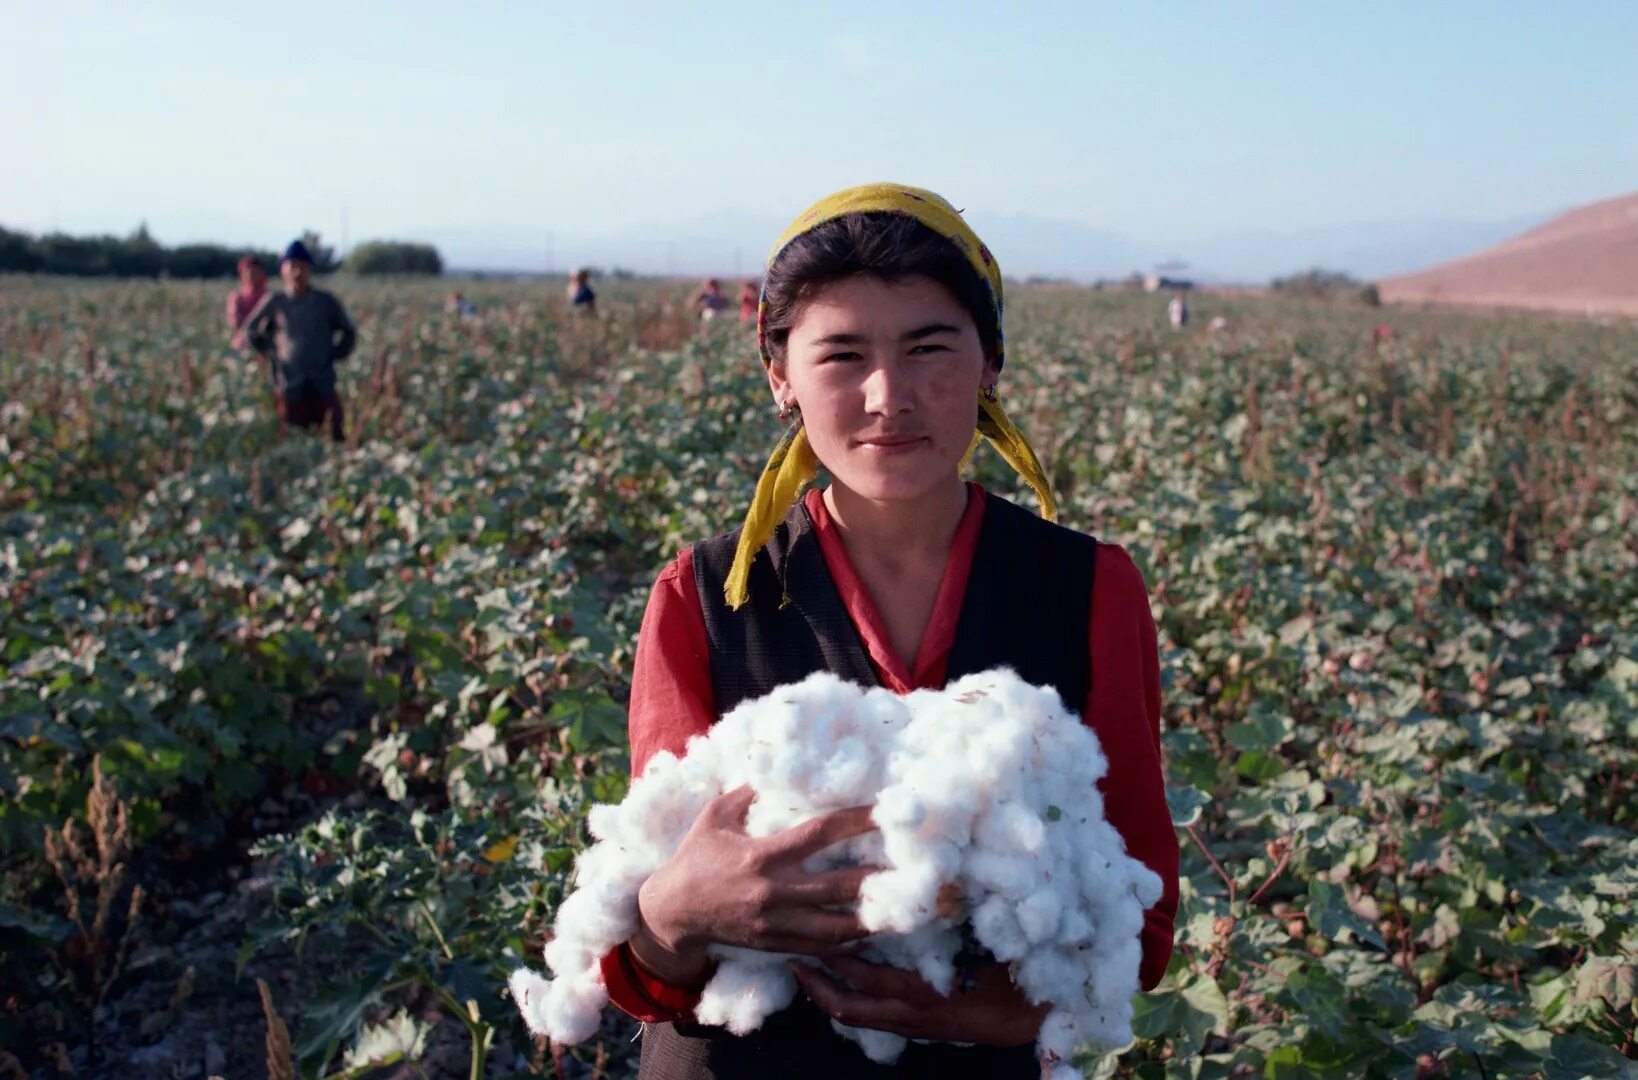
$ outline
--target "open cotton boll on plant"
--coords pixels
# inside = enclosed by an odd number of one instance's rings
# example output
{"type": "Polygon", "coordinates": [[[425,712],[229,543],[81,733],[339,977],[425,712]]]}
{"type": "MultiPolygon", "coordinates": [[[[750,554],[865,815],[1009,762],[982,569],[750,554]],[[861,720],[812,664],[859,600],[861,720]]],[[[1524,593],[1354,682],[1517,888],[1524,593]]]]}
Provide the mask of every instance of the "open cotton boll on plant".
{"type": "MultiPolygon", "coordinates": [[[[869,804],[877,830],[827,848],[810,859],[810,870],[843,865],[880,865],[861,887],[857,914],[871,935],[865,957],[918,972],[941,993],[953,991],[964,922],[976,944],[1011,967],[1014,980],[1032,1002],[1052,1005],[1037,1046],[1043,1062],[1060,1066],[1083,1041],[1118,1047],[1131,1041],[1131,998],[1137,993],[1143,911],[1161,897],[1159,876],[1127,855],[1119,833],[1105,821],[1097,783],[1108,767],[1096,738],[1049,688],[1033,687],[1003,668],[902,697],[879,688],[863,689],[823,672],[739,706],[688,746],[685,756],[657,755],[620,805],[596,807],[588,821],[596,841],[577,864],[576,890],[560,907],[546,957],[553,980],[525,971],[514,972],[511,989],[532,1030],[569,1044],[592,1036],[607,997],[600,984],[599,958],[636,932],[638,889],[666,861],[710,798],[748,784],[756,794],[747,817],[747,833],[764,837],[830,811],[869,804]]],[[[793,1000],[797,987],[782,955],[716,946],[718,969],[702,993],[695,1018],[744,1035],[793,1000]]],[[[856,1032],[837,1025],[877,1061],[894,1061],[906,1041],[883,1032],[856,1032]]]]}

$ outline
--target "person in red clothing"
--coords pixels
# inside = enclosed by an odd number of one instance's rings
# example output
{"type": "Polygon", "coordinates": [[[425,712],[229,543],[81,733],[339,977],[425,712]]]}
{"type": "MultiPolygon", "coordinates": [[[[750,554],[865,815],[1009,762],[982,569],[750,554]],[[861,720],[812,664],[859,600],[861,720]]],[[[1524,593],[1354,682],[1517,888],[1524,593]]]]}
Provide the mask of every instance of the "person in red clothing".
{"type": "MultiPolygon", "coordinates": [[[[1044,471],[999,402],[1003,359],[1001,276],[992,256],[947,202],[925,190],[882,184],[841,191],[797,219],[770,257],[757,331],[776,409],[790,424],[769,462],[742,528],[685,550],[658,575],[639,635],[629,712],[633,773],[663,750],[679,754],[734,704],[819,668],[906,693],[1005,662],[1031,681],[1055,686],[1098,735],[1110,767],[1101,787],[1109,821],[1165,885],[1142,933],[1141,984],[1151,990],[1163,977],[1172,949],[1179,853],[1164,794],[1156,633],[1142,576],[1124,550],[1050,523],[961,478],[961,466],[981,437],[990,441],[1033,488],[1048,519],[1056,509],[1044,471]],[[802,494],[822,463],[832,482],[802,494]]],[[[959,990],[943,997],[914,973],[863,962],[846,951],[865,931],[846,910],[871,867],[805,873],[806,856],[871,827],[868,807],[837,811],[765,839],[746,836],[743,819],[755,794],[743,788],[712,800],[673,855],[639,890],[637,932],[601,962],[611,1001],[644,1022],[640,1076],[652,1080],[753,1076],[1038,1077],[1033,1047],[1046,1008],[1029,1003],[1000,963],[981,964],[959,990]],[[821,957],[826,971],[798,964],[798,1001],[743,1037],[693,1023],[691,1011],[713,968],[708,949],[713,943],[821,957]],[[829,1019],[917,1038],[895,1066],[876,1065],[829,1027],[829,1019]]]]}
{"type": "Polygon", "coordinates": [[[759,284],[753,280],[742,281],[738,296],[739,306],[739,321],[743,324],[753,324],[756,320],[760,296],[759,284]]]}
{"type": "Polygon", "coordinates": [[[263,266],[254,255],[246,254],[238,261],[237,270],[240,284],[237,289],[228,295],[226,305],[226,318],[233,348],[247,351],[250,347],[245,332],[245,324],[266,295],[267,289],[267,275],[263,266]]]}

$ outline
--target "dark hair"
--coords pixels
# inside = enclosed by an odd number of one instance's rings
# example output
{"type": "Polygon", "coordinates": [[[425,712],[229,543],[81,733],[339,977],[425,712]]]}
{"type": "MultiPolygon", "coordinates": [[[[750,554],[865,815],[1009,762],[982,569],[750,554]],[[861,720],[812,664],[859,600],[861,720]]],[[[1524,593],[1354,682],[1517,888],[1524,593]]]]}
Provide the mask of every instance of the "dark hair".
{"type": "Polygon", "coordinates": [[[861,274],[893,283],[911,277],[925,277],[942,285],[973,318],[986,356],[993,361],[999,356],[999,330],[994,300],[986,283],[954,243],[908,215],[882,212],[861,212],[836,217],[795,238],[780,251],[767,273],[764,295],[766,306],[765,326],[768,351],[772,357],[783,361],[789,334],[804,304],[824,287],[861,274]]]}

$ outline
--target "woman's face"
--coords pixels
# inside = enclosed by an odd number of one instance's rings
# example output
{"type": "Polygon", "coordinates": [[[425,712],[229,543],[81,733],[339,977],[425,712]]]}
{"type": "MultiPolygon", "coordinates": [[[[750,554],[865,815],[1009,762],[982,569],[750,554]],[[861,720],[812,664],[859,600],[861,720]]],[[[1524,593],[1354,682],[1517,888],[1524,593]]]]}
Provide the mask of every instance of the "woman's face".
{"type": "Polygon", "coordinates": [[[790,331],[784,359],[769,366],[770,383],[778,403],[798,405],[814,452],[836,482],[861,497],[881,501],[915,500],[957,480],[959,464],[974,434],[978,388],[994,384],[996,373],[986,358],[972,316],[941,284],[920,276],[892,282],[862,275],[827,286],[803,305],[790,331]]]}

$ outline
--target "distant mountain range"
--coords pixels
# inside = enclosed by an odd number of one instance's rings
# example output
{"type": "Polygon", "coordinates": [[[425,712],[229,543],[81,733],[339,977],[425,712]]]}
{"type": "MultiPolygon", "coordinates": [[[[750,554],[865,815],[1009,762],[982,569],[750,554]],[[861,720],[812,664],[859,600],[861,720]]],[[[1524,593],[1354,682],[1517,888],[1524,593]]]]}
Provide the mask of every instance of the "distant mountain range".
{"type": "Polygon", "coordinates": [[[1418,272],[1389,278],[1379,283],[1383,299],[1390,302],[1529,308],[1582,314],[1638,316],[1638,196],[1637,192],[1579,207],[1493,247],[1418,272]]]}
{"type": "MultiPolygon", "coordinates": [[[[1062,277],[1083,281],[1124,277],[1134,272],[1149,272],[1162,262],[1184,262],[1183,274],[1205,282],[1250,284],[1316,266],[1372,280],[1411,271],[1481,250],[1546,219],[1550,214],[1495,221],[1416,219],[1359,223],[1312,229],[1235,231],[1162,247],[1113,229],[1026,215],[987,215],[974,210],[968,214],[1009,275],[1062,277]]],[[[419,237],[438,244],[449,266],[466,269],[562,272],[573,266],[622,267],[651,274],[751,276],[759,272],[769,241],[785,227],[784,220],[723,211],[670,223],[646,223],[606,232],[539,227],[436,230],[419,237]]]]}

